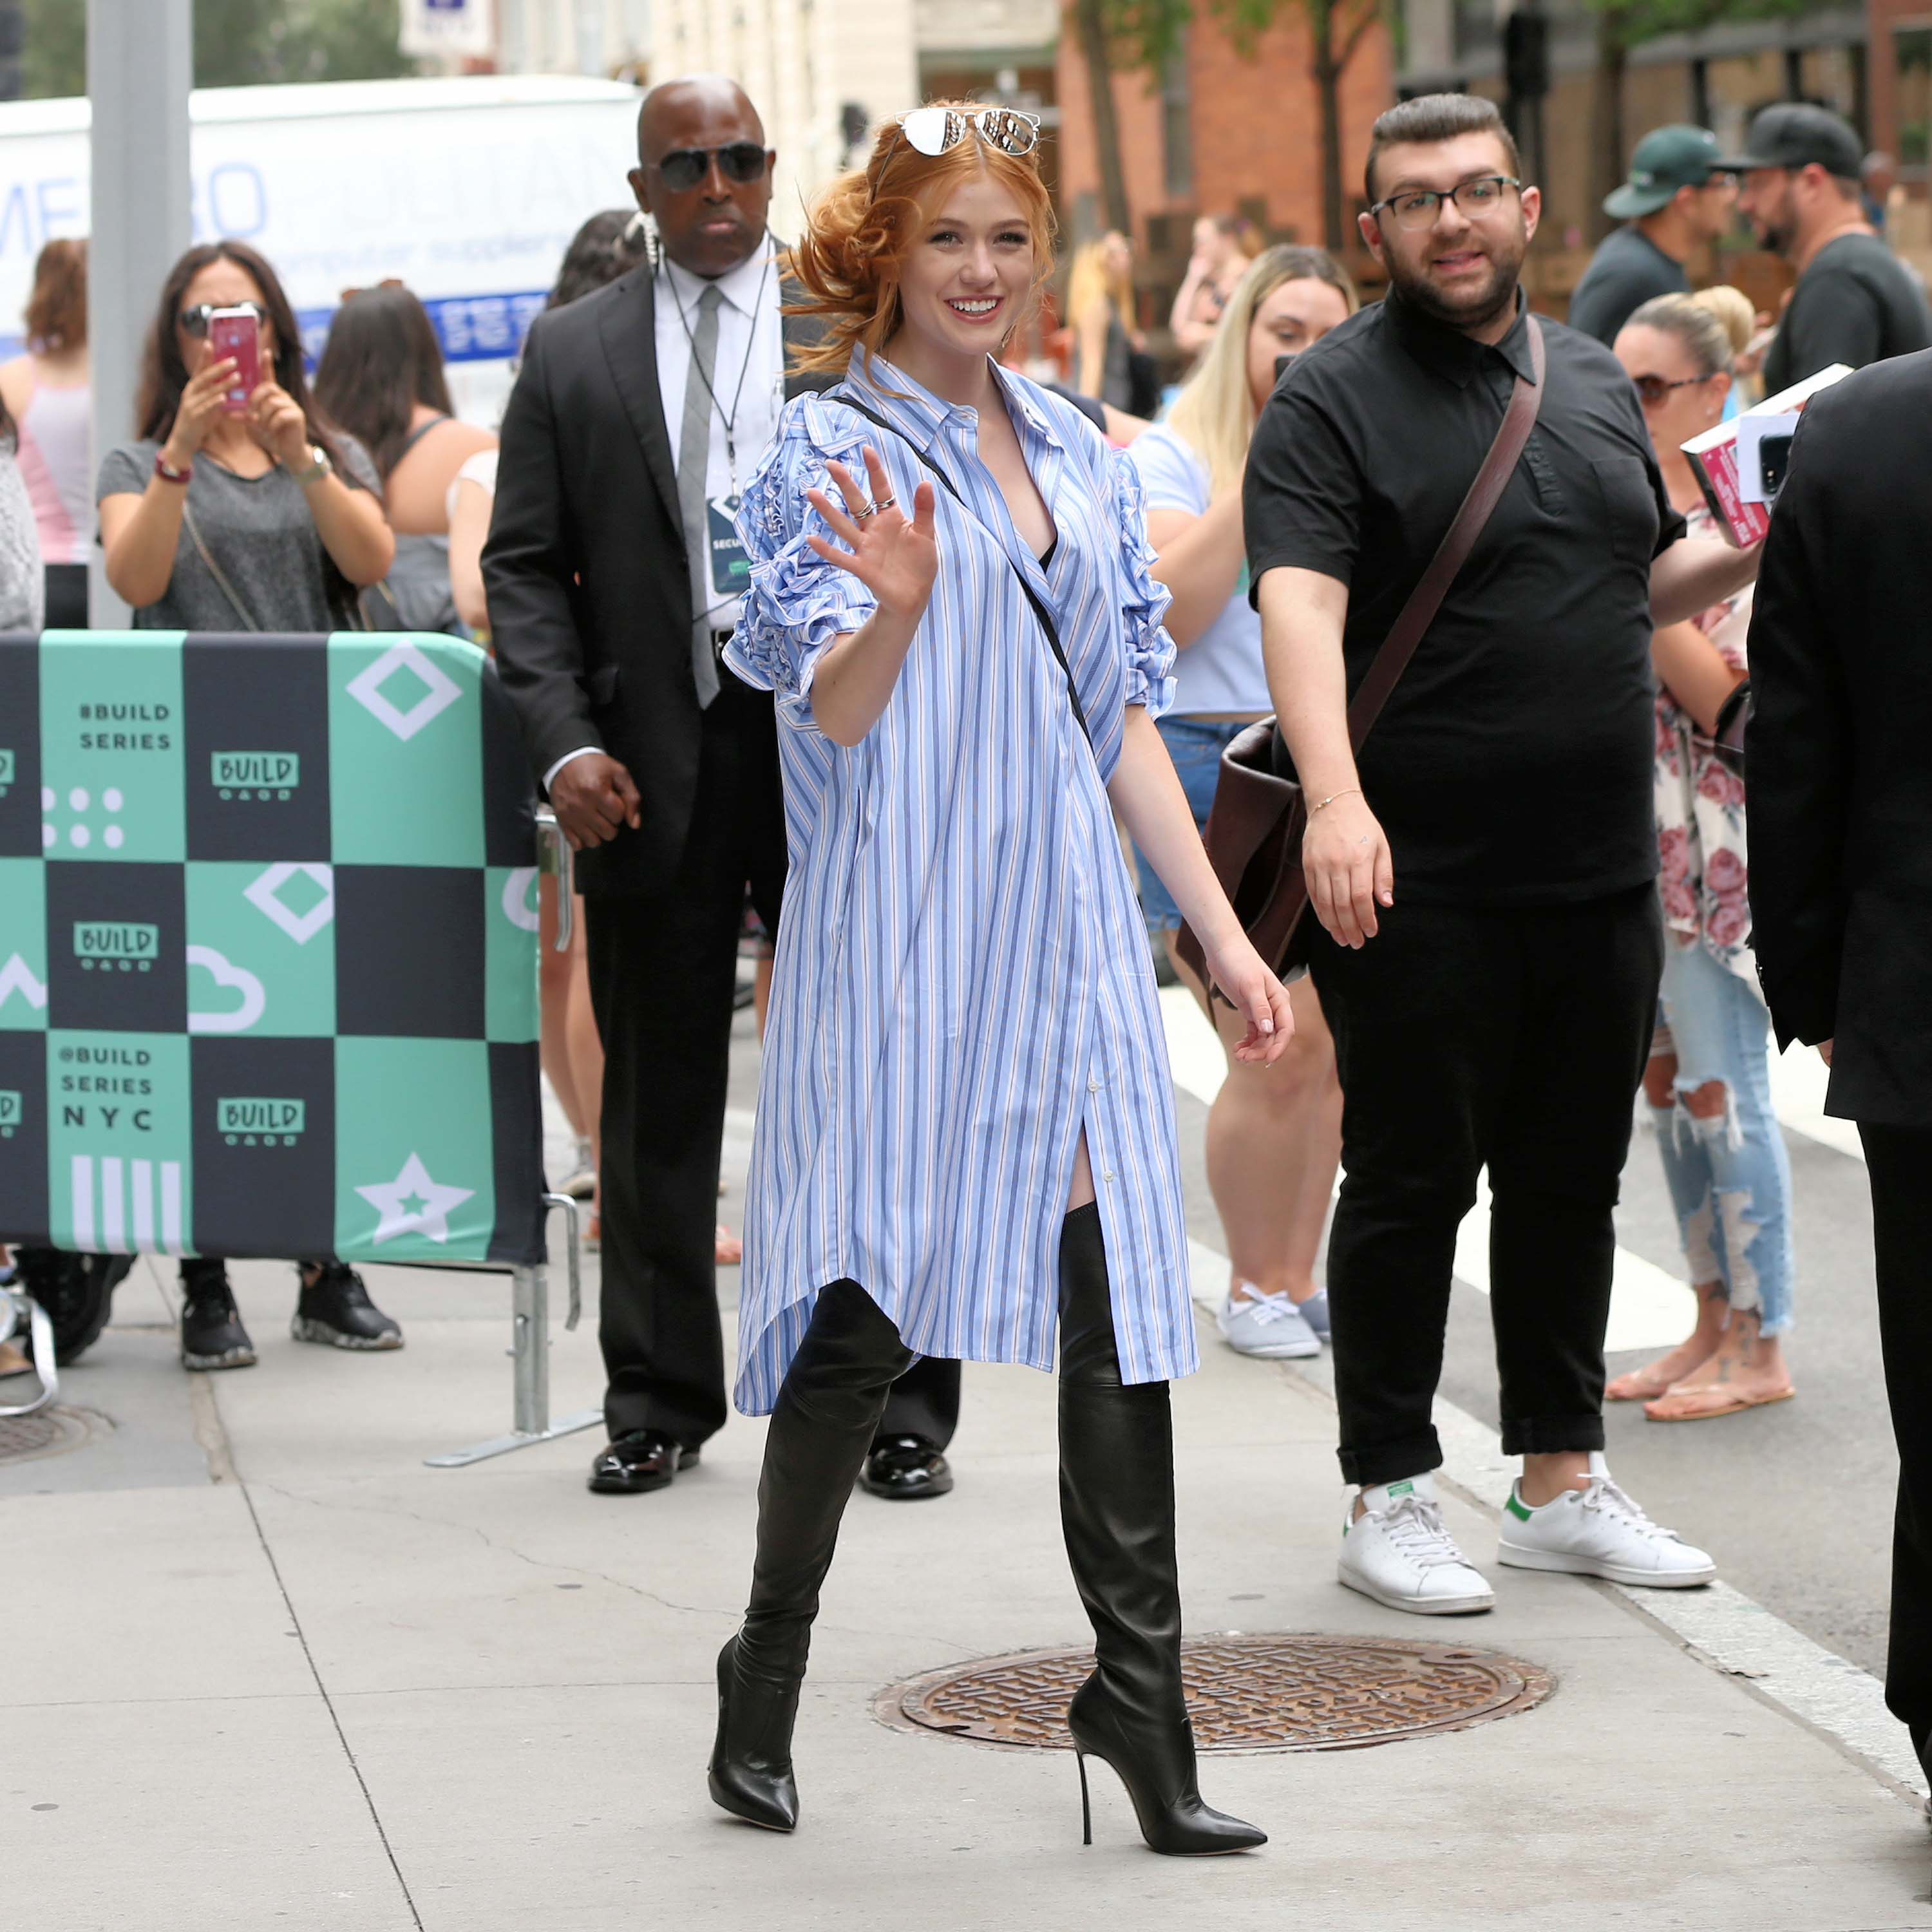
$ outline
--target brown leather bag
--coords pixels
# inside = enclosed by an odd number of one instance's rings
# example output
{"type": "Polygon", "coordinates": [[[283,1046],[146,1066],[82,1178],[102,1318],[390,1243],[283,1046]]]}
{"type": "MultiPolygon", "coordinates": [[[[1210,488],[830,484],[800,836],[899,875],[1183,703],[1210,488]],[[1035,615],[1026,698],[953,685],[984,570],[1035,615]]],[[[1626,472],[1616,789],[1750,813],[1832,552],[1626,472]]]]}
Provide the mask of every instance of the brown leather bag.
{"type": "MultiPolygon", "coordinates": [[[[1263,959],[1286,979],[1305,970],[1309,893],[1300,857],[1307,803],[1297,781],[1275,718],[1270,716],[1244,729],[1225,749],[1205,837],[1208,856],[1247,934],[1263,959]]],[[[1518,376],[1495,440],[1438,548],[1406,602],[1348,706],[1351,746],[1358,755],[1366,736],[1500,500],[1536,419],[1544,387],[1545,352],[1540,323],[1532,315],[1528,330],[1534,381],[1518,376]]],[[[1208,978],[1202,946],[1191,928],[1184,924],[1177,944],[1181,959],[1204,981],[1208,978]]]]}

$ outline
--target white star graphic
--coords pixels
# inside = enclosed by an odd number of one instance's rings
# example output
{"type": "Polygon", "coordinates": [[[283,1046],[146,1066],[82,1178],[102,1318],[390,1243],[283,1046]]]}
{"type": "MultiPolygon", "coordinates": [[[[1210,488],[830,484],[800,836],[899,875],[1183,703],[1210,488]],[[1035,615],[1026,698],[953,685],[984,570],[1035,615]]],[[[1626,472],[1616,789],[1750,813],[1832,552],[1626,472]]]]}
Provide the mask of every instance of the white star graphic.
{"type": "Polygon", "coordinates": [[[433,1242],[446,1243],[450,1237],[447,1217],[449,1211],[472,1198],[476,1190],[439,1184],[434,1181],[418,1154],[412,1151],[394,1182],[358,1187],[355,1190],[379,1211],[380,1221],[373,1240],[377,1246],[408,1232],[420,1232],[433,1242]]]}

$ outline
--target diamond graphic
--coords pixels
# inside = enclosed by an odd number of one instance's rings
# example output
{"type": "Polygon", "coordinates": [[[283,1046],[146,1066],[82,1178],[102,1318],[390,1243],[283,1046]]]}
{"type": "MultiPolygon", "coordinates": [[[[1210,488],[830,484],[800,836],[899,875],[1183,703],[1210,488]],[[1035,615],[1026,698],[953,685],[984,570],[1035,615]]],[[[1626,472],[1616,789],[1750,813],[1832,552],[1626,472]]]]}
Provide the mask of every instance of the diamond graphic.
{"type": "Polygon", "coordinates": [[[377,1245],[413,1231],[438,1244],[447,1243],[449,1235],[447,1214],[472,1197],[476,1191],[435,1183],[417,1154],[412,1151],[395,1180],[388,1184],[358,1186],[354,1190],[379,1211],[379,1223],[373,1238],[377,1245]]]}
{"type": "Polygon", "coordinates": [[[282,862],[272,865],[244,888],[244,896],[298,945],[304,945],[333,919],[334,910],[332,867],[316,862],[282,862]],[[321,897],[307,912],[298,914],[278,896],[282,887],[298,874],[307,877],[320,891],[321,897]]]}
{"type": "Polygon", "coordinates": [[[461,688],[412,641],[398,643],[346,684],[346,691],[402,742],[408,742],[461,696],[461,688]],[[390,677],[406,668],[426,688],[406,711],[398,709],[380,688],[390,677]]]}

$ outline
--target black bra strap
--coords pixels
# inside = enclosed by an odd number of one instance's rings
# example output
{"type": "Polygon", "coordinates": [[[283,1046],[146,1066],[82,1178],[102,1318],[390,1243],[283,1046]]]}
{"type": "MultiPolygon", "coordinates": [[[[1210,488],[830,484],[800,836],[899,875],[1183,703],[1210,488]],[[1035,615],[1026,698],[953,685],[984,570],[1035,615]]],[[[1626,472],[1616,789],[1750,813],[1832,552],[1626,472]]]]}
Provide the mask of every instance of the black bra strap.
{"type": "MultiPolygon", "coordinates": [[[[1008,561],[1062,670],[1070,704],[1077,722],[1091,747],[1092,738],[1053,615],[1017,564],[1009,556],[1008,561]]],[[[826,398],[849,408],[902,441],[970,515],[974,513],[945,471],[885,419],[866,405],[844,393],[833,392],[826,398]]]]}

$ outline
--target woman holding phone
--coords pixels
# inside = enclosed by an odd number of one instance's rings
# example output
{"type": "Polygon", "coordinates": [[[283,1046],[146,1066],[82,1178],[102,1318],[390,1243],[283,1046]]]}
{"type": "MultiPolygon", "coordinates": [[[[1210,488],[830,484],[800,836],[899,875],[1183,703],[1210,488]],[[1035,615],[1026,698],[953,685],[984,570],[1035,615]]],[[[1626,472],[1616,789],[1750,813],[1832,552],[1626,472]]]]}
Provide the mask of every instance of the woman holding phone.
{"type": "MultiPolygon", "coordinates": [[[[326,632],[340,628],[355,590],[381,579],[394,553],[373,466],[361,446],[324,423],[308,397],[297,322],[278,277],[259,253],[227,240],[190,249],[167,277],[147,350],[137,412],[140,439],[109,452],[96,488],[108,582],[133,608],[136,627],[201,632],[326,632]],[[235,345],[241,353],[214,354],[211,334],[235,345]]],[[[293,1332],[297,1340],[362,1352],[400,1347],[400,1325],[373,1304],[357,1273],[337,1262],[304,1262],[293,1332]]],[[[182,1364],[192,1370],[244,1367],[256,1360],[219,1258],[183,1262],[182,1364]]]]}
{"type": "Polygon", "coordinates": [[[190,249],[169,274],[147,350],[138,408],[139,440],[108,452],[96,488],[110,585],[134,608],[136,627],[195,631],[328,632],[340,627],[355,590],[382,579],[394,553],[375,469],[362,447],[324,422],[309,397],[296,317],[267,260],[244,244],[226,240],[190,249]],[[257,380],[250,391],[241,386],[252,334],[257,380]],[[211,347],[212,332],[232,341],[241,353],[217,357],[211,347]]]}
{"type": "Polygon", "coordinates": [[[1052,1366],[1058,1353],[1060,1510],[1070,1564],[1096,1634],[1097,1666],[1069,1713],[1078,1753],[1113,1766],[1154,1850],[1190,1856],[1249,1849],[1264,1834],[1202,1803],[1183,1690],[1168,1379],[1198,1365],[1169,1077],[1149,956],[1113,823],[1116,810],[1203,938],[1214,975],[1246,1018],[1244,1060],[1277,1059],[1292,1029],[1288,996],[1246,940],[1211,871],[1153,716],[1169,699],[1172,662],[1134,472],[1078,410],[997,363],[1050,272],[1052,214],[1034,159],[1037,120],[1011,110],[956,102],[917,110],[883,129],[867,165],[827,191],[798,248],[796,272],[827,327],[803,365],[843,373],[836,388],[789,403],[736,517],[752,572],[728,663],[742,680],[776,694],[791,850],[748,1190],[737,1402],[770,1414],[748,1611],[718,1662],[721,1715],[710,1787],[717,1804],[755,1824],[790,1831],[798,1815],[789,1744],[814,1618],[842,1516],[894,1381],[918,1355],[1052,1366]]]}

